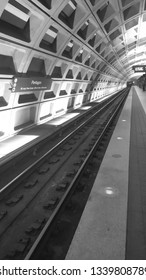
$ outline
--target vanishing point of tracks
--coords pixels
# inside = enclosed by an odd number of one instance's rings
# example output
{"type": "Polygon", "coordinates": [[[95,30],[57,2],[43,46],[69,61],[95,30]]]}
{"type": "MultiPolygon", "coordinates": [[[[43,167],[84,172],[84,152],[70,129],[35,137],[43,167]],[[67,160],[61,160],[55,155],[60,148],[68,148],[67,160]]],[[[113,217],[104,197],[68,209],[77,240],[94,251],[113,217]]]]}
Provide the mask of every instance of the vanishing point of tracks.
{"type": "Polygon", "coordinates": [[[125,100],[127,96],[128,90],[124,90],[112,98],[101,107],[94,109],[94,113],[84,120],[69,132],[65,131],[65,137],[62,132],[62,139],[38,159],[17,176],[8,183],[1,189],[0,198],[0,259],[64,259],[67,251],[89,195],[107,146],[113,131],[116,122],[125,100]]]}

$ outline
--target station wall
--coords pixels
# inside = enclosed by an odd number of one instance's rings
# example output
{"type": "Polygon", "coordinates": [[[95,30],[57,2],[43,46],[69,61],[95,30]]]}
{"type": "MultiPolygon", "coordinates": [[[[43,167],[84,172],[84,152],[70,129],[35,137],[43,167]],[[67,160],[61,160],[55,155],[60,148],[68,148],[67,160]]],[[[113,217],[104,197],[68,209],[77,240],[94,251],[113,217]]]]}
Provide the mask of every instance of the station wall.
{"type": "MultiPolygon", "coordinates": [[[[0,141],[32,126],[41,124],[61,115],[80,107],[84,104],[91,102],[111,93],[121,89],[124,85],[122,78],[121,66],[114,66],[116,58],[111,50],[110,43],[107,36],[103,31],[99,23],[99,17],[96,11],[100,11],[99,1],[92,1],[58,0],[49,1],[35,0],[30,1],[26,0],[3,0],[0,9],[0,113],[0,141]],[[19,77],[46,77],[51,80],[49,88],[45,90],[21,91],[12,92],[12,85],[13,79],[19,77]]],[[[112,17],[112,12],[108,17],[112,17]]]]}

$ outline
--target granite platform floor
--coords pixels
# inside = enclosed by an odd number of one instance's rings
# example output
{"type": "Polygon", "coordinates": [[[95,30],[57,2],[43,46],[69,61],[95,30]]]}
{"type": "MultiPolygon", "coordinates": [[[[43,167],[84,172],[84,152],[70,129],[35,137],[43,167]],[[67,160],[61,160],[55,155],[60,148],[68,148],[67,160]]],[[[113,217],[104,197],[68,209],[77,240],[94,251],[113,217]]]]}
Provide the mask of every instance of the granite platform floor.
{"type": "Polygon", "coordinates": [[[109,144],[88,200],[77,229],[65,259],[70,260],[76,259],[83,260],[105,260],[146,259],[146,93],[137,87],[132,87],[130,91],[113,134],[109,144]]]}

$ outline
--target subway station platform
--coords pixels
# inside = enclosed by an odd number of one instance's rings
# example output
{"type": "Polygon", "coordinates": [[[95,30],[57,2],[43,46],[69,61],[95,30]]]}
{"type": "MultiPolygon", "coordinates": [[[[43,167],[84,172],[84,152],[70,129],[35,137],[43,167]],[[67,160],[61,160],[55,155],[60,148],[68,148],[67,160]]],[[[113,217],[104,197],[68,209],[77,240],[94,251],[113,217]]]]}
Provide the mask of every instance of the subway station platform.
{"type": "Polygon", "coordinates": [[[111,139],[104,157],[82,216],[66,257],[67,260],[113,260],[136,259],[146,259],[146,93],[137,87],[132,87],[130,91],[111,139]]]}

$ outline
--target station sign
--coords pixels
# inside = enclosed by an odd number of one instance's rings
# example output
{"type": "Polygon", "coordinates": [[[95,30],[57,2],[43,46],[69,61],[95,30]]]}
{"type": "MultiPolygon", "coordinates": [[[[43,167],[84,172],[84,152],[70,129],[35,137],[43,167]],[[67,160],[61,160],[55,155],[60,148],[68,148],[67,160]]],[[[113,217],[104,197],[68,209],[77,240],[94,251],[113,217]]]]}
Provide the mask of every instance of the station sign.
{"type": "Polygon", "coordinates": [[[23,77],[14,77],[12,83],[12,92],[21,92],[34,91],[49,90],[51,86],[51,78],[47,77],[27,77],[29,78],[23,77]]]}
{"type": "Polygon", "coordinates": [[[131,68],[136,72],[146,72],[146,65],[136,65],[131,68]]]}

